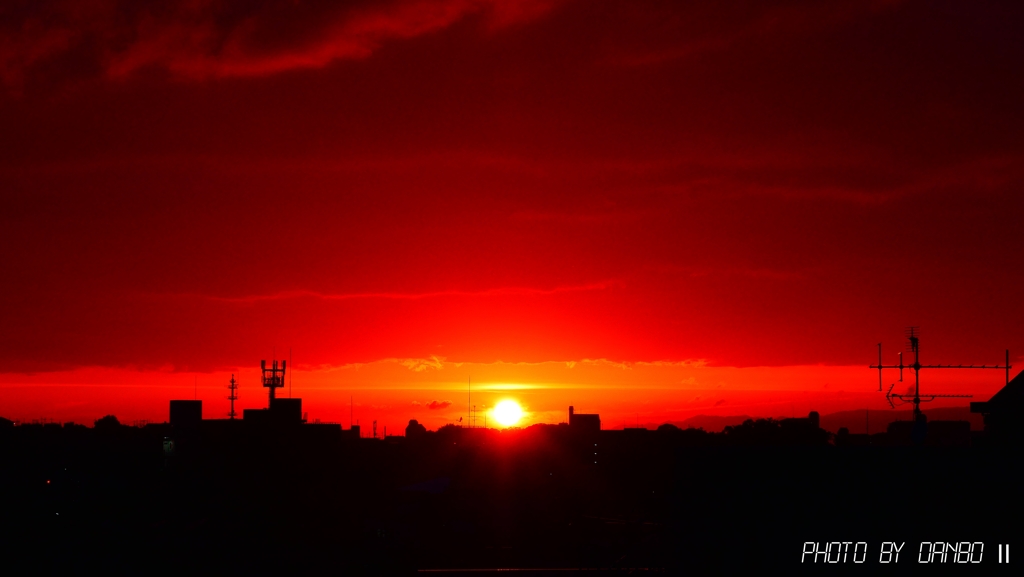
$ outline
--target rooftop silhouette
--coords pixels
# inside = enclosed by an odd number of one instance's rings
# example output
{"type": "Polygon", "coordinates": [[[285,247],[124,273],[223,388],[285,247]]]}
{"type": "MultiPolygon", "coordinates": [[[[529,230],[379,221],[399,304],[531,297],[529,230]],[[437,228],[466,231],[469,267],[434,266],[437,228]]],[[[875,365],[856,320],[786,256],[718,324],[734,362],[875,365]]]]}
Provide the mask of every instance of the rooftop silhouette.
{"type": "Polygon", "coordinates": [[[0,422],[0,457],[7,466],[0,480],[9,511],[1,532],[9,563],[47,572],[93,570],[128,572],[159,562],[162,570],[179,573],[190,568],[244,574],[336,572],[385,575],[413,574],[420,570],[531,569],[530,575],[576,568],[604,569],[607,574],[707,572],[794,567],[793,554],[811,533],[846,531],[858,541],[898,538],[909,541],[972,531],[971,539],[1006,539],[977,523],[971,508],[931,506],[910,517],[891,507],[891,481],[925,478],[914,497],[928,502],[950,494],[1005,493],[1007,511],[1019,511],[1021,503],[1008,471],[1021,464],[1015,434],[1022,379],[1020,374],[990,400],[971,407],[985,415],[985,430],[971,431],[969,422],[911,418],[867,434],[825,431],[816,411],[802,418],[748,419],[715,432],[666,424],[656,428],[601,429],[600,415],[568,411],[568,422],[504,429],[447,425],[433,432],[412,418],[402,436],[361,437],[357,426],[305,422],[301,399],[268,397],[268,408],[245,410],[242,419],[204,419],[201,400],[171,400],[167,422],[126,427],[112,414],[97,420],[91,428],[73,424],[0,422]]]}

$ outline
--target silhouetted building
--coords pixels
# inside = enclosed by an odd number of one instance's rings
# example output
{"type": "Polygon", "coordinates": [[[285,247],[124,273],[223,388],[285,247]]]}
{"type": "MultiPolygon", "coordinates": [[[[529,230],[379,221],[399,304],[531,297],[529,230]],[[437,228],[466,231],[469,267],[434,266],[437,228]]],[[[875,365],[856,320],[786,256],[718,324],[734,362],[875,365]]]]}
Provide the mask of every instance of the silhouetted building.
{"type": "Polygon", "coordinates": [[[983,414],[986,434],[997,436],[1020,435],[1020,425],[1019,421],[1024,405],[1024,372],[1020,372],[1001,389],[986,402],[970,402],[970,412],[983,414]]]}
{"type": "Polygon", "coordinates": [[[590,414],[576,413],[573,406],[569,406],[569,425],[572,430],[583,431],[599,431],[601,427],[599,414],[590,414]]]}
{"type": "Polygon", "coordinates": [[[971,438],[970,421],[935,420],[928,423],[924,444],[928,446],[969,446],[971,442],[971,438]]]}
{"type": "Polygon", "coordinates": [[[301,403],[301,398],[271,398],[269,409],[243,409],[243,421],[249,424],[262,425],[287,426],[298,425],[303,423],[301,403]]]}
{"type": "Polygon", "coordinates": [[[901,445],[922,444],[927,433],[927,421],[926,416],[922,414],[918,419],[890,422],[886,429],[887,443],[894,445],[901,445]]]}
{"type": "Polygon", "coordinates": [[[354,439],[359,439],[361,436],[361,432],[360,425],[353,425],[347,430],[343,430],[341,434],[342,438],[351,440],[354,439]]]}
{"type": "Polygon", "coordinates": [[[272,413],[274,421],[283,424],[299,424],[303,422],[302,413],[302,400],[299,398],[273,398],[270,404],[270,412],[272,413]]]}
{"type": "Polygon", "coordinates": [[[944,420],[928,421],[926,415],[921,414],[917,420],[895,421],[888,425],[887,430],[888,444],[897,445],[909,445],[942,446],[946,447],[955,446],[968,446],[971,442],[970,422],[966,421],[956,421],[944,420]]]}
{"type": "Polygon", "coordinates": [[[13,428],[14,424],[14,422],[8,419],[1,417],[0,418],[0,429],[6,429],[13,428]]]}
{"type": "Polygon", "coordinates": [[[269,413],[268,409],[261,409],[249,408],[247,409],[243,409],[243,421],[246,423],[259,423],[270,422],[269,413]]]}
{"type": "Polygon", "coordinates": [[[171,425],[180,426],[194,426],[199,424],[202,420],[202,400],[170,400],[170,421],[171,425]]]}

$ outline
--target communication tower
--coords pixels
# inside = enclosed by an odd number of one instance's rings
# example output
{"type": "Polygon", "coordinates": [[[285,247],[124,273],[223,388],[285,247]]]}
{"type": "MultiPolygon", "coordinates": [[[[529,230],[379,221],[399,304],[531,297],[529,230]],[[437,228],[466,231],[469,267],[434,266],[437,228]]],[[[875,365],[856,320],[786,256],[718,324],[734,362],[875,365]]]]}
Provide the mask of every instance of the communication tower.
{"type": "Polygon", "coordinates": [[[1001,369],[1006,371],[1006,381],[1009,382],[1009,371],[1012,367],[1009,362],[1009,350],[1005,352],[1005,365],[924,365],[920,364],[919,327],[908,327],[906,331],[907,342],[907,351],[914,354],[914,364],[904,365],[902,358],[902,353],[899,353],[899,362],[895,365],[882,365],[882,358],[881,343],[877,344],[879,363],[869,367],[879,371],[879,392],[883,389],[882,369],[896,369],[900,371],[899,382],[903,382],[903,369],[913,369],[915,374],[914,395],[908,400],[909,394],[896,394],[892,393],[895,383],[891,384],[889,389],[886,393],[886,398],[892,408],[896,406],[894,400],[901,404],[912,402],[914,406],[914,422],[920,421],[922,417],[920,406],[921,402],[930,402],[938,398],[969,398],[974,395],[954,394],[920,394],[920,369],[1001,369]]]}
{"type": "Polygon", "coordinates": [[[235,379],[233,373],[228,387],[229,389],[229,399],[231,404],[230,407],[230,411],[228,415],[231,420],[234,420],[237,414],[234,406],[235,402],[238,398],[237,393],[238,387],[238,383],[235,379]]]}
{"type": "Polygon", "coordinates": [[[275,389],[283,387],[285,383],[286,361],[282,361],[279,368],[277,359],[272,361],[272,366],[268,368],[265,360],[261,360],[261,372],[262,386],[269,389],[268,409],[272,405],[275,398],[275,389]]]}

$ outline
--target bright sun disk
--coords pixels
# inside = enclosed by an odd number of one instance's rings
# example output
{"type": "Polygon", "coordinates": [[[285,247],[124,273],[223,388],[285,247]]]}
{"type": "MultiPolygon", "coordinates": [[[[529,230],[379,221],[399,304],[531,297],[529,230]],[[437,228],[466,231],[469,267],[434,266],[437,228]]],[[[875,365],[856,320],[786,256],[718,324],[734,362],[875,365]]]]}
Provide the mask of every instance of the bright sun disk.
{"type": "Polygon", "coordinates": [[[514,425],[519,422],[523,415],[523,411],[517,402],[510,400],[502,400],[493,409],[494,418],[503,426],[508,427],[514,425]]]}

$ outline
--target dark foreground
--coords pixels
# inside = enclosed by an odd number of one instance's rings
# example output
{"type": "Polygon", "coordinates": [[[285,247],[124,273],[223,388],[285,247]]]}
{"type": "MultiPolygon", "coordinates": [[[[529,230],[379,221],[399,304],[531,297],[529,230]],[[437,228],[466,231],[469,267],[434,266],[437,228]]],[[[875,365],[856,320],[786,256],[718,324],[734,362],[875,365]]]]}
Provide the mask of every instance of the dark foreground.
{"type": "Polygon", "coordinates": [[[1020,451],[979,441],[967,447],[834,446],[821,438],[769,443],[674,430],[575,434],[566,427],[539,427],[513,432],[456,429],[388,441],[301,435],[296,432],[178,431],[176,452],[166,455],[161,444],[168,431],[159,427],[91,429],[50,425],[16,427],[0,432],[0,535],[5,573],[81,573],[101,570],[113,574],[224,573],[228,574],[487,575],[494,569],[531,569],[511,574],[556,575],[587,569],[586,574],[734,574],[749,569],[811,574],[878,573],[1009,574],[1011,565],[998,563],[997,548],[1019,534],[1022,495],[1020,451]],[[920,555],[921,542],[971,543],[975,557],[936,556],[920,555]],[[847,543],[845,559],[802,554],[808,544],[847,543]],[[898,558],[881,564],[883,542],[902,543],[898,558]],[[863,562],[853,563],[858,542],[863,562]]]}

